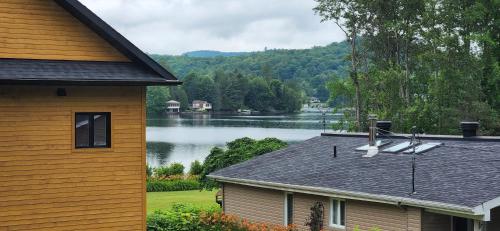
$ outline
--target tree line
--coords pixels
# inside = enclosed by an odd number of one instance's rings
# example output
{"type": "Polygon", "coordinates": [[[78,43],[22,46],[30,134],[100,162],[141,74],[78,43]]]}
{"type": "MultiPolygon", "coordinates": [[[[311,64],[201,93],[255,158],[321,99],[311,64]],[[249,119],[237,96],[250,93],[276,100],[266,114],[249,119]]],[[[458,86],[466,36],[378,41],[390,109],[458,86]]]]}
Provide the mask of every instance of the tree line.
{"type": "Polygon", "coordinates": [[[345,57],[348,52],[349,48],[347,41],[338,43],[332,43],[326,46],[319,46],[308,49],[299,49],[295,50],[285,49],[271,49],[259,52],[237,53],[230,57],[219,56],[215,57],[193,57],[189,55],[174,56],[164,55],[151,55],[156,61],[165,67],[177,76],[183,79],[189,74],[194,72],[198,75],[212,75],[219,70],[229,71],[236,70],[244,76],[261,76],[279,80],[285,82],[292,81],[297,85],[309,96],[314,96],[324,101],[328,100],[329,93],[326,88],[326,84],[332,76],[345,76],[347,73],[347,62],[345,57]]]}
{"type": "Polygon", "coordinates": [[[340,126],[354,130],[365,130],[367,114],[376,113],[381,119],[392,120],[395,130],[407,133],[413,125],[428,133],[454,134],[459,132],[458,125],[460,121],[479,121],[483,134],[500,134],[499,114],[500,110],[500,39],[499,2],[486,0],[470,0],[464,1],[446,0],[316,0],[317,4],[314,11],[321,16],[323,21],[334,21],[345,34],[350,50],[347,57],[350,63],[347,78],[339,78],[328,84],[332,100],[343,102],[344,106],[353,109],[345,111],[345,123],[340,126]]]}
{"type": "Polygon", "coordinates": [[[183,83],[182,86],[172,87],[149,87],[147,93],[148,113],[159,113],[165,110],[167,100],[175,100],[180,102],[182,111],[188,110],[189,106],[193,100],[202,100],[210,102],[214,111],[229,112],[234,112],[240,109],[248,109],[261,112],[284,112],[289,113],[299,111],[306,97],[306,94],[297,82],[292,80],[286,81],[275,79],[270,76],[257,76],[245,75],[236,70],[230,72],[218,70],[209,75],[192,72],[182,79],[183,83]]]}

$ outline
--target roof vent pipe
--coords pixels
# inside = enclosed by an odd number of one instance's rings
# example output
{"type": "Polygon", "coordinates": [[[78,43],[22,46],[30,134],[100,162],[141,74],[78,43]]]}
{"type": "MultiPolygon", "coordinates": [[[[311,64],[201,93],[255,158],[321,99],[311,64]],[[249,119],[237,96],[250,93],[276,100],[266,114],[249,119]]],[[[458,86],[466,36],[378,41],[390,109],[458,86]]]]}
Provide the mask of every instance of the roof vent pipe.
{"type": "Polygon", "coordinates": [[[378,129],[378,133],[381,134],[386,135],[390,133],[391,132],[392,122],[390,121],[378,121],[376,122],[376,126],[378,129]]]}
{"type": "Polygon", "coordinates": [[[476,137],[479,126],[479,122],[461,122],[460,125],[463,135],[464,138],[472,137],[476,137]]]}
{"type": "Polygon", "coordinates": [[[374,115],[370,114],[368,118],[369,122],[369,137],[368,135],[369,141],[369,146],[367,152],[367,154],[362,157],[372,157],[377,154],[378,154],[378,148],[376,144],[376,138],[377,130],[376,123],[377,119],[376,115],[374,115]]]}

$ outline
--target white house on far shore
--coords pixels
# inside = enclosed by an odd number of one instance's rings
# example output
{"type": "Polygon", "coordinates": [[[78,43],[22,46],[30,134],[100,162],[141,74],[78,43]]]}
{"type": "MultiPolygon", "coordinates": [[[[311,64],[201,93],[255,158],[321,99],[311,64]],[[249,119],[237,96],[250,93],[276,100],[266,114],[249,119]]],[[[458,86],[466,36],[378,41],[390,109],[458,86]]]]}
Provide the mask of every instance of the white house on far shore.
{"type": "Polygon", "coordinates": [[[208,111],[212,110],[212,106],[210,102],[199,100],[194,100],[192,103],[192,109],[195,111],[208,111]]]}
{"type": "Polygon", "coordinates": [[[173,100],[169,100],[171,101],[167,101],[167,112],[172,113],[179,113],[180,111],[180,102],[173,100]]]}

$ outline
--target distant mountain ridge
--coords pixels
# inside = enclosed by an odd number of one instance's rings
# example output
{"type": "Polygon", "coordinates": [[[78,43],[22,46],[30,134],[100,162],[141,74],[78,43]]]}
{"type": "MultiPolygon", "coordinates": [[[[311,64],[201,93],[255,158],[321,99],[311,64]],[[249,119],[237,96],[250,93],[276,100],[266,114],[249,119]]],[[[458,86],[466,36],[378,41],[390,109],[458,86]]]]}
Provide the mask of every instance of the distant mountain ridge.
{"type": "Polygon", "coordinates": [[[191,57],[204,58],[219,57],[217,56],[226,57],[231,57],[245,55],[252,53],[250,52],[226,52],[211,50],[199,50],[197,51],[192,51],[181,54],[184,56],[191,57]]]}

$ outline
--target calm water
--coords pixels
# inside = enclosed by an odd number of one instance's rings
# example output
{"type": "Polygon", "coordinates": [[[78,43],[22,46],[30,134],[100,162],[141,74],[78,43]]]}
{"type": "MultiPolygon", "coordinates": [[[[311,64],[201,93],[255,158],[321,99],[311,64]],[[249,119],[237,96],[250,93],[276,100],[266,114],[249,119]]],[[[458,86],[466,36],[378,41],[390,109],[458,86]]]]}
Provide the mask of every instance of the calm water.
{"type": "MultiPolygon", "coordinates": [[[[318,112],[310,112],[306,113],[287,115],[254,116],[238,115],[220,115],[198,114],[169,115],[161,117],[148,119],[147,124],[147,160],[148,164],[154,167],[169,164],[173,162],[178,162],[189,168],[191,162],[195,160],[203,161],[213,147],[217,146],[222,147],[228,142],[241,137],[248,137],[258,139],[269,137],[275,137],[281,139],[290,143],[305,140],[319,135],[322,131],[323,126],[321,122],[323,115],[318,112]]],[[[327,120],[331,123],[337,120],[340,116],[330,113],[326,115],[327,120]]]]}

